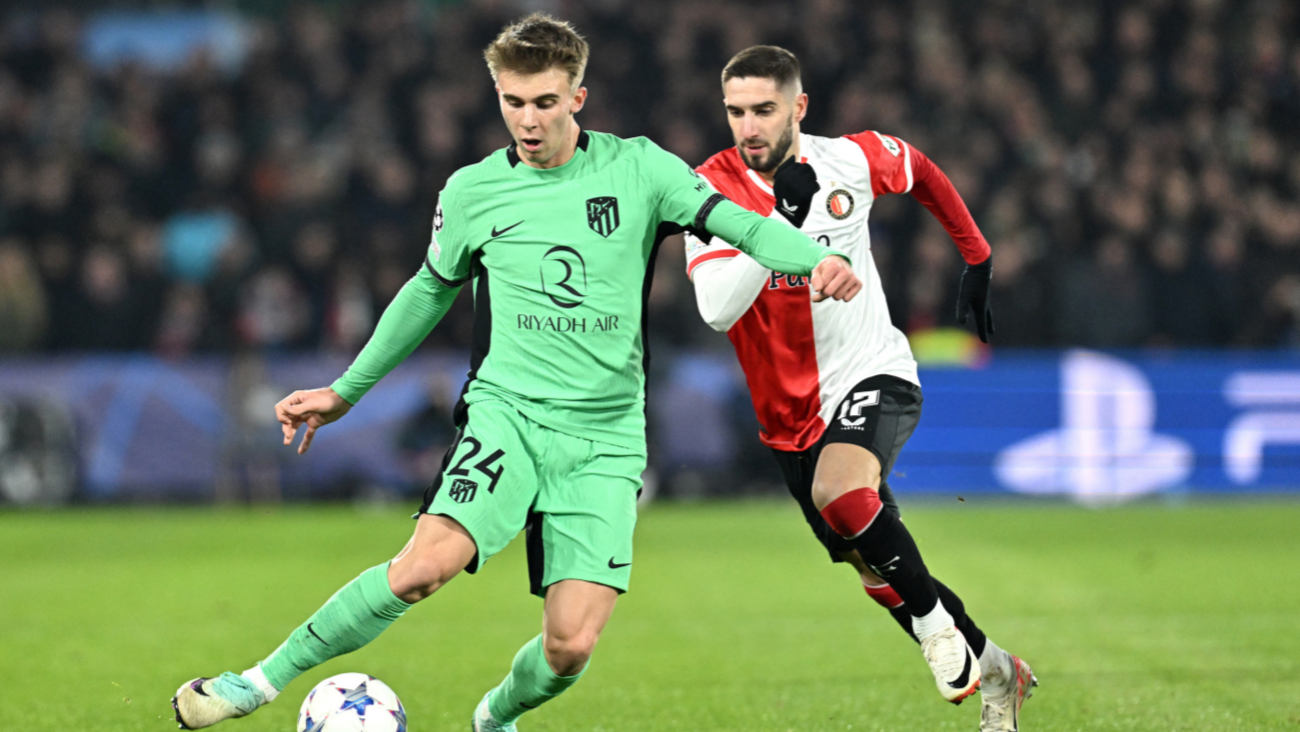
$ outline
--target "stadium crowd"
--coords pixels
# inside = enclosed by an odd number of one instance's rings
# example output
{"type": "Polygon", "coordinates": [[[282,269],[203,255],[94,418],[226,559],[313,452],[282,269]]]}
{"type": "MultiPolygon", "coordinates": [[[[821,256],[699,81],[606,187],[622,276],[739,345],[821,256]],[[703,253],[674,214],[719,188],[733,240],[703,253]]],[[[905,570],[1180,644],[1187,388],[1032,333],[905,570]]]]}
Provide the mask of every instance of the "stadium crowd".
{"type": "MultiPolygon", "coordinates": [[[[647,135],[695,165],[731,143],[720,101],[719,71],[733,52],[755,43],[777,43],[799,53],[812,108],[803,130],[831,137],[872,128],[900,136],[927,153],[954,181],[994,248],[996,345],[1113,347],[1186,346],[1300,347],[1300,5],[1282,1],[1146,0],[1139,2],[882,1],[726,2],[601,0],[554,4],[592,43],[584,127],[625,135],[647,135]]],[[[252,48],[239,71],[227,74],[202,53],[171,74],[130,63],[99,71],[83,57],[84,14],[48,10],[0,17],[0,351],[147,350],[169,356],[243,349],[357,349],[385,305],[422,260],[437,192],[451,172],[509,143],[480,51],[521,8],[508,2],[430,5],[388,0],[322,8],[304,3],[275,18],[251,18],[252,48]]],[[[920,205],[896,197],[879,201],[872,212],[874,248],[898,326],[909,332],[951,325],[960,262],[955,248],[920,205]]],[[[679,244],[664,248],[652,298],[653,338],[677,347],[720,342],[696,316],[679,244]]],[[[466,347],[471,333],[466,296],[429,341],[434,346],[466,347]]]]}

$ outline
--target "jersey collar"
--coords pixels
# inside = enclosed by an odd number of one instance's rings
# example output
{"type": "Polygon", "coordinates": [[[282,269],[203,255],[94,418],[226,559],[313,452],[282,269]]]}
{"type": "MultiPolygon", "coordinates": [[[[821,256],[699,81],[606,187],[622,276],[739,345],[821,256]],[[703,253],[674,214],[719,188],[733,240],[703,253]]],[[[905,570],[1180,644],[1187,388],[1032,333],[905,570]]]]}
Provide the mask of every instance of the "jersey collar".
{"type": "MultiPolygon", "coordinates": [[[[513,141],[506,149],[507,160],[512,168],[518,166],[521,161],[517,153],[516,145],[513,141]]],[[[580,130],[580,134],[577,141],[577,148],[585,152],[588,148],[590,138],[586,130],[580,130]]]]}

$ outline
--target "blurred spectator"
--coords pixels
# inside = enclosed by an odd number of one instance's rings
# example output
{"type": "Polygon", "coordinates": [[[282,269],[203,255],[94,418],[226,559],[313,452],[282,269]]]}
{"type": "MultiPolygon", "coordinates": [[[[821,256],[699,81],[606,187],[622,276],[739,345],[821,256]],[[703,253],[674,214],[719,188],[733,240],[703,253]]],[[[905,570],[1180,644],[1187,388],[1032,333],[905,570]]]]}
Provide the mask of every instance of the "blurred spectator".
{"type": "Polygon", "coordinates": [[[20,240],[12,239],[0,240],[0,325],[0,352],[29,351],[39,347],[45,334],[47,315],[44,291],[33,261],[20,240]]]}
{"type": "MultiPolygon", "coordinates": [[[[1300,271],[1300,10],[1295,2],[1226,3],[1221,0],[983,3],[937,0],[925,3],[765,0],[744,7],[732,2],[602,0],[564,4],[564,13],[593,43],[584,126],[626,136],[646,134],[694,164],[732,143],[720,108],[719,71],[731,54],[752,43],[779,43],[800,54],[811,105],[804,131],[833,136],[869,128],[900,135],[932,157],[955,182],[995,249],[995,346],[1295,346],[1294,274],[1300,271]]],[[[45,334],[23,348],[153,348],[171,355],[236,348],[357,349],[386,303],[421,263],[437,193],[450,173],[509,143],[480,51],[505,22],[532,6],[521,1],[450,3],[379,1],[293,5],[281,14],[249,20],[243,65],[201,51],[171,69],[133,61],[101,66],[83,55],[87,16],[64,10],[0,14],[0,238],[17,237],[28,248],[23,276],[44,292],[45,334]]],[[[877,259],[896,322],[908,331],[951,325],[960,258],[923,209],[898,196],[872,206],[877,259]]],[[[668,347],[719,346],[721,338],[699,325],[670,240],[665,243],[651,301],[653,340],[668,347]]],[[[464,348],[472,341],[468,296],[461,297],[429,344],[464,348]]],[[[5,291],[5,303],[29,298],[5,291]]]]}

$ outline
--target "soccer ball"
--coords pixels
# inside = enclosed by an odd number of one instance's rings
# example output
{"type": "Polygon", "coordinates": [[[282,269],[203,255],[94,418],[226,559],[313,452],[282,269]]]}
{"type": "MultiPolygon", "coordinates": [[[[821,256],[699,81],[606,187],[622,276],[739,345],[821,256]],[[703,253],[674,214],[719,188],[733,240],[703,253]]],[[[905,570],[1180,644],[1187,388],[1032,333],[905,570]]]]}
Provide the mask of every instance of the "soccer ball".
{"type": "Polygon", "coordinates": [[[298,717],[297,732],[406,732],[406,716],[403,706],[394,691],[380,680],[366,674],[353,672],[336,675],[323,680],[310,691],[303,703],[298,717]]]}

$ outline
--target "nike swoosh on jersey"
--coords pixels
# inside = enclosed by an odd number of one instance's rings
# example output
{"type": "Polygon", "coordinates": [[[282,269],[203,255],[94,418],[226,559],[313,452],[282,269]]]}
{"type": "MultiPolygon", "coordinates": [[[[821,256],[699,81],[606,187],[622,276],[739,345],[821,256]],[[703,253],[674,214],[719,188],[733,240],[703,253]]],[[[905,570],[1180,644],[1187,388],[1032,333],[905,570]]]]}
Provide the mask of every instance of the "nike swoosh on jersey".
{"type": "Polygon", "coordinates": [[[525,221],[521,221],[513,225],[507,227],[498,231],[494,224],[492,229],[492,233],[491,238],[495,238],[498,237],[522,224],[525,221]]]}
{"type": "Polygon", "coordinates": [[[625,563],[615,563],[614,558],[610,557],[608,564],[609,569],[616,569],[628,566],[630,566],[631,562],[625,563]]]}
{"type": "Polygon", "coordinates": [[[956,689],[962,689],[968,685],[972,664],[972,658],[973,652],[968,649],[965,655],[966,659],[962,672],[956,680],[947,682],[950,687],[956,689]]]}

